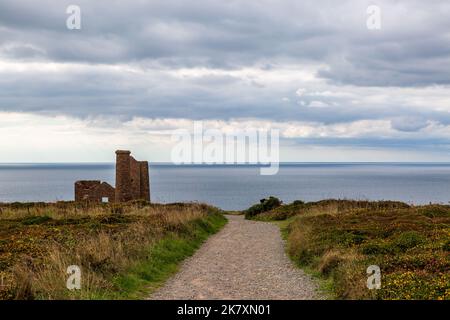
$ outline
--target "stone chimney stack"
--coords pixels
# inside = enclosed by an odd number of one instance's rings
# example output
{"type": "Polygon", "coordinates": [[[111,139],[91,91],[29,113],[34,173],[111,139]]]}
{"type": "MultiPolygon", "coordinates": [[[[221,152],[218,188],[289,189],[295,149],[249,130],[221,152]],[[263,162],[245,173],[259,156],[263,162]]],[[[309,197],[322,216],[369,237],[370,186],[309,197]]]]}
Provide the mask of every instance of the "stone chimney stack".
{"type": "Polygon", "coordinates": [[[124,202],[132,200],[131,180],[131,176],[130,171],[131,173],[130,162],[131,158],[130,156],[131,152],[123,150],[116,150],[116,177],[115,202],[124,202]]]}

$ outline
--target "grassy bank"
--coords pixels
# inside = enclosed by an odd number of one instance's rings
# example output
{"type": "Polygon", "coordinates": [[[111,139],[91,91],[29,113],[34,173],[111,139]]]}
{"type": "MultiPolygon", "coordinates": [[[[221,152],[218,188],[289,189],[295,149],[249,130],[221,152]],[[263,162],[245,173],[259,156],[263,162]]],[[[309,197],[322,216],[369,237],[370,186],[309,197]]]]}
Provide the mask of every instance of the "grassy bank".
{"type": "Polygon", "coordinates": [[[176,271],[180,262],[194,252],[208,236],[216,232],[225,224],[226,220],[218,209],[205,205],[197,204],[150,205],[142,203],[132,203],[124,205],[103,205],[89,206],[71,203],[45,204],[17,204],[0,205],[0,282],[0,299],[127,299],[144,297],[161,284],[176,271]],[[65,285],[68,278],[67,269],[69,265],[78,265],[81,270],[81,290],[69,291],[65,285]]]}
{"type": "MultiPolygon", "coordinates": [[[[251,219],[270,221],[280,221],[287,241],[287,250],[294,262],[320,278],[327,285],[333,296],[343,299],[450,299],[450,206],[440,205],[412,206],[399,202],[381,201],[377,202],[337,200],[326,200],[317,202],[305,203],[299,201],[286,205],[279,205],[266,211],[252,209],[251,219]],[[366,268],[371,265],[378,265],[381,270],[381,289],[368,290],[366,268]]],[[[257,208],[262,208],[260,203],[257,208]]]]}

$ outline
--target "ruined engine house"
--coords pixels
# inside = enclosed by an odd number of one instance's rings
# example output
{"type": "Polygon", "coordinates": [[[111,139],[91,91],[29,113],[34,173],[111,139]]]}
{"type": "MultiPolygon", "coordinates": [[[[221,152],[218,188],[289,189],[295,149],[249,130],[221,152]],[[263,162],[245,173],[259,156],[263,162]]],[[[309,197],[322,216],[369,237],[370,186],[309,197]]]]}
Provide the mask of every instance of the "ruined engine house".
{"type": "Polygon", "coordinates": [[[133,158],[130,151],[122,150],[116,151],[116,184],[115,188],[108,183],[97,180],[87,180],[75,182],[75,201],[80,202],[84,201],[93,202],[124,202],[132,200],[141,200],[150,201],[149,168],[147,161],[138,161],[133,158]]]}

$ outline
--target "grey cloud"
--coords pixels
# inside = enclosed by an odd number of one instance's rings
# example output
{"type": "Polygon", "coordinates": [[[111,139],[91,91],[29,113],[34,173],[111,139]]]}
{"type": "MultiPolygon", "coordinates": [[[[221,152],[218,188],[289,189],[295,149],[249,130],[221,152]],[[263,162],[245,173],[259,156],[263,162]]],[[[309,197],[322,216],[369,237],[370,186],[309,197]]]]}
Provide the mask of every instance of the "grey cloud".
{"type": "Polygon", "coordinates": [[[427,119],[408,116],[404,117],[398,117],[394,119],[391,120],[391,124],[392,128],[398,130],[398,131],[411,132],[419,131],[424,128],[428,126],[428,121],[426,120],[427,119]]]}
{"type": "Polygon", "coordinates": [[[12,43],[0,49],[0,56],[16,59],[34,60],[46,57],[45,56],[45,50],[36,47],[32,45],[26,44],[18,44],[12,43]]]}
{"type": "Polygon", "coordinates": [[[447,1],[435,1],[431,4],[418,1],[379,1],[383,16],[382,30],[377,33],[367,30],[365,9],[373,2],[350,0],[337,2],[328,0],[316,1],[267,1],[263,3],[243,1],[157,1],[121,2],[78,0],[82,12],[82,30],[70,31],[65,28],[65,9],[72,1],[42,1],[38,3],[22,0],[2,1],[0,5],[0,36],[4,44],[14,40],[45,49],[50,60],[102,63],[150,62],[171,66],[233,68],[251,65],[265,60],[284,61],[318,61],[328,65],[329,69],[319,71],[321,76],[335,82],[359,85],[392,86],[415,86],[450,83],[450,75],[446,71],[450,65],[450,44],[448,40],[450,5],[447,1]]]}
{"type": "MultiPolygon", "coordinates": [[[[376,1],[382,8],[382,31],[369,31],[366,27],[366,8],[372,1],[349,0],[336,2],[332,0],[239,1],[206,0],[200,1],[135,1],[119,2],[78,0],[82,13],[82,30],[69,31],[66,27],[66,7],[74,2],[69,0],[50,1],[3,0],[0,4],[0,60],[55,62],[76,66],[64,72],[27,70],[19,72],[0,70],[0,110],[69,115],[83,118],[110,115],[123,119],[139,116],[151,118],[229,119],[234,118],[270,119],[276,121],[309,121],[327,124],[342,123],[366,119],[390,119],[392,128],[406,134],[421,130],[432,120],[449,126],[450,116],[448,112],[391,103],[384,105],[353,105],[348,97],[311,95],[298,98],[294,93],[302,83],[290,83],[272,87],[249,77],[210,74],[186,78],[170,75],[170,71],[180,68],[211,68],[230,70],[250,67],[275,71],[279,66],[321,64],[318,75],[334,85],[375,86],[421,87],[438,84],[450,85],[450,3],[444,0],[427,3],[417,0],[390,1],[384,0],[376,1]],[[139,71],[113,71],[103,66],[129,66],[139,71]],[[307,108],[312,101],[322,101],[330,106],[321,108],[307,108]],[[305,107],[298,104],[299,98],[305,101],[305,107]],[[285,97],[289,98],[289,102],[280,102],[285,97]]],[[[365,140],[360,143],[390,144],[384,140],[365,140]]],[[[356,140],[348,143],[358,144],[356,140]]]]}
{"type": "Polygon", "coordinates": [[[413,139],[403,138],[364,138],[366,137],[358,138],[330,138],[317,138],[295,139],[295,144],[300,145],[317,145],[331,147],[339,146],[346,147],[371,148],[382,148],[398,150],[419,150],[431,152],[441,151],[442,152],[450,152],[450,139],[440,138],[433,138],[425,137],[413,139]]]}
{"type": "MultiPolygon", "coordinates": [[[[275,121],[309,121],[327,124],[356,121],[364,119],[403,119],[405,115],[411,118],[434,120],[446,124],[450,123],[450,115],[445,112],[430,111],[426,112],[416,107],[392,105],[388,104],[384,106],[360,105],[355,106],[348,103],[348,99],[340,97],[336,98],[311,94],[302,98],[308,103],[304,106],[298,105],[293,87],[262,87],[256,84],[250,79],[219,75],[208,75],[188,78],[171,76],[163,70],[154,70],[142,73],[130,71],[113,70],[100,66],[70,70],[62,72],[31,71],[23,73],[9,72],[1,72],[0,83],[0,110],[37,112],[52,114],[68,114],[83,118],[99,115],[111,115],[128,117],[139,116],[151,118],[165,117],[199,119],[218,119],[245,118],[268,119],[275,121]],[[325,101],[331,107],[319,108],[311,108],[306,105],[313,100],[325,101]],[[290,102],[281,102],[282,97],[290,97],[290,102]]],[[[400,128],[399,120],[393,123],[400,128]]]]}

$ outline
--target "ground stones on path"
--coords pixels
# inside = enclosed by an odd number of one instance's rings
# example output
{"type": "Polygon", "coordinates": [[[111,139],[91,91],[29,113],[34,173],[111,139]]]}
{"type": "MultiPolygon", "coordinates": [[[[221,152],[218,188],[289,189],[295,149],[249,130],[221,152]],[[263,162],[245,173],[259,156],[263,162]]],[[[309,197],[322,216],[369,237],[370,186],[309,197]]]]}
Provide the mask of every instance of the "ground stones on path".
{"type": "Polygon", "coordinates": [[[178,273],[168,280],[166,284],[154,293],[149,299],[293,299],[321,299],[317,291],[317,286],[308,275],[294,266],[285,253],[284,244],[278,227],[272,223],[260,222],[246,220],[241,216],[227,216],[229,222],[219,233],[209,238],[197,252],[183,263],[178,273]]]}

